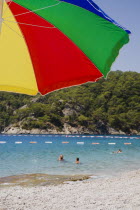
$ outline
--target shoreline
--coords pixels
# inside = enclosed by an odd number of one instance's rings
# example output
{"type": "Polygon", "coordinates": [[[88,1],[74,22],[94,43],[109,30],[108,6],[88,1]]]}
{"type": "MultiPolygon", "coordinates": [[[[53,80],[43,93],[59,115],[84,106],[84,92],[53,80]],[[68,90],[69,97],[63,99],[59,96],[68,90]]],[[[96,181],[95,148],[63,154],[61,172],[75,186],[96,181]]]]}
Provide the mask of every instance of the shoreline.
{"type": "Polygon", "coordinates": [[[14,129],[13,127],[8,130],[0,132],[0,135],[120,135],[133,136],[133,135],[135,136],[139,136],[140,134],[140,132],[137,131],[137,132],[126,133],[121,131],[114,131],[114,130],[110,132],[106,133],[94,132],[89,132],[91,131],[86,132],[82,131],[78,132],[78,130],[74,132],[58,131],[48,130],[50,131],[36,129],[28,130],[21,129],[15,128],[14,129]]]}
{"type": "Polygon", "coordinates": [[[107,134],[103,133],[98,134],[96,133],[68,133],[70,134],[62,133],[44,133],[46,132],[36,133],[32,132],[28,133],[24,132],[26,133],[6,133],[2,132],[1,131],[0,136],[61,136],[74,137],[72,136],[78,137],[82,136],[86,137],[90,136],[88,137],[92,136],[90,137],[99,137],[103,136],[102,137],[108,136],[112,137],[111,136],[117,137],[115,136],[119,137],[123,137],[123,135],[126,139],[126,137],[129,138],[138,138],[139,140],[140,136],[140,133],[136,134],[132,134],[122,133],[124,134],[117,133],[113,134],[115,133],[105,133],[107,134]]]}
{"type": "Polygon", "coordinates": [[[100,210],[112,210],[116,209],[127,210],[140,210],[140,189],[139,185],[140,181],[140,169],[135,171],[121,173],[121,174],[115,177],[95,179],[92,180],[90,179],[82,181],[70,182],[64,182],[64,184],[44,186],[26,187],[16,186],[12,187],[0,188],[0,209],[9,210],[17,209],[32,210],[58,210],[62,209],[75,210],[73,209],[80,210],[100,210]]]}

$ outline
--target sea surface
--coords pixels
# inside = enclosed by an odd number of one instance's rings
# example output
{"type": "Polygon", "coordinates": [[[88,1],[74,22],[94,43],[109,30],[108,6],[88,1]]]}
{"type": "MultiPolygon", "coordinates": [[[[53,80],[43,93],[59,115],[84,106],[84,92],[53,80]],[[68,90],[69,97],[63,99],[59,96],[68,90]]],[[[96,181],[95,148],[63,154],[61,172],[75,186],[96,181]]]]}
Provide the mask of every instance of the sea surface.
{"type": "Polygon", "coordinates": [[[121,172],[135,170],[140,168],[140,136],[134,136],[106,135],[108,136],[96,135],[0,135],[0,177],[12,176],[15,175],[32,174],[39,173],[57,175],[69,175],[82,174],[98,176],[111,176],[117,174],[121,172]],[[61,162],[57,160],[60,154],[63,154],[65,161],[61,162]],[[75,160],[78,156],[81,163],[79,164],[75,164],[75,160]],[[113,151],[117,151],[119,149],[123,150],[121,154],[113,153],[113,151]]]}

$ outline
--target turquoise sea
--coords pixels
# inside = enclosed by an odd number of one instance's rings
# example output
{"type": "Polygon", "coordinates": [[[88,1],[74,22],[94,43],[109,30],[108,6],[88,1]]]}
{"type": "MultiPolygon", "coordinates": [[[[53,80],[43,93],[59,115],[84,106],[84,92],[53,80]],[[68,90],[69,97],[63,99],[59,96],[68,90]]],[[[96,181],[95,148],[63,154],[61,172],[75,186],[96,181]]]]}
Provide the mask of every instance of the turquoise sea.
{"type": "Polygon", "coordinates": [[[121,172],[134,170],[140,168],[140,136],[134,136],[106,135],[108,136],[96,135],[0,135],[0,177],[24,174],[41,173],[61,175],[88,174],[98,176],[104,176],[113,175],[117,174],[121,172]],[[60,154],[63,154],[65,161],[61,162],[57,160],[60,154]],[[79,156],[81,164],[75,164],[75,158],[79,156]],[[111,152],[116,151],[120,148],[124,152],[117,154],[111,152]]]}

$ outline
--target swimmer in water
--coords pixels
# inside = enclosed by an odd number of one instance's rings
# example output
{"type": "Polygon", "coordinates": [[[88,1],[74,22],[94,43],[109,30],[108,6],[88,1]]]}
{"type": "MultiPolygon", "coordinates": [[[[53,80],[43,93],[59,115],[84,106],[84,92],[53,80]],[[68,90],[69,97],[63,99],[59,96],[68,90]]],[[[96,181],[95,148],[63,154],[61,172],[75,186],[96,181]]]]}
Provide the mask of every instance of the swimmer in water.
{"type": "Polygon", "coordinates": [[[76,158],[76,159],[75,163],[78,164],[80,163],[79,158],[76,158]]]}
{"type": "Polygon", "coordinates": [[[118,153],[122,153],[122,150],[120,149],[116,152],[118,153]]]}
{"type": "Polygon", "coordinates": [[[60,161],[64,161],[64,156],[61,154],[58,159],[60,161]]]}
{"type": "Polygon", "coordinates": [[[114,151],[113,153],[122,153],[122,150],[120,148],[118,151],[114,151]]]}

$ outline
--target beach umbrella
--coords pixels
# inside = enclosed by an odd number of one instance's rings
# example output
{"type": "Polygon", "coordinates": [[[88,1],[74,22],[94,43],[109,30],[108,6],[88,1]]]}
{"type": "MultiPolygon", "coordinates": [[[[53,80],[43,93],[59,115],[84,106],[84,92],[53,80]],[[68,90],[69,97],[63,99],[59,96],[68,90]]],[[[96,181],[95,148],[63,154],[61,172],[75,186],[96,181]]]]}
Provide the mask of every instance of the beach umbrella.
{"type": "Polygon", "coordinates": [[[104,76],[106,77],[112,64],[117,56],[121,47],[129,41],[129,31],[121,26],[106,14],[91,0],[11,0],[0,0],[0,26],[1,30],[0,39],[0,90],[27,94],[31,95],[35,95],[39,92],[43,95],[52,91],[66,87],[80,84],[88,82],[93,82],[104,76]]]}

